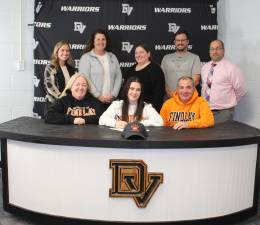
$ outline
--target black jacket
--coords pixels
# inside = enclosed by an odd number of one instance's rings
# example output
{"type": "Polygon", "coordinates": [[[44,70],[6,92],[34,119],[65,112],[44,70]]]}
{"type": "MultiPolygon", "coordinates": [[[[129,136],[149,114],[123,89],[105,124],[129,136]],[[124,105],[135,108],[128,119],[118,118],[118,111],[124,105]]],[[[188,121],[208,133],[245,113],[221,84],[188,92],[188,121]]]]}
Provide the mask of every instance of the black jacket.
{"type": "Polygon", "coordinates": [[[98,124],[98,122],[99,118],[104,111],[104,104],[90,94],[87,94],[84,99],[79,101],[80,100],[75,99],[71,94],[71,92],[68,92],[67,95],[55,101],[55,103],[50,106],[45,117],[45,122],[47,123],[60,124],[73,124],[75,118],[79,117],[85,119],[85,123],[88,124],[98,124]]]}

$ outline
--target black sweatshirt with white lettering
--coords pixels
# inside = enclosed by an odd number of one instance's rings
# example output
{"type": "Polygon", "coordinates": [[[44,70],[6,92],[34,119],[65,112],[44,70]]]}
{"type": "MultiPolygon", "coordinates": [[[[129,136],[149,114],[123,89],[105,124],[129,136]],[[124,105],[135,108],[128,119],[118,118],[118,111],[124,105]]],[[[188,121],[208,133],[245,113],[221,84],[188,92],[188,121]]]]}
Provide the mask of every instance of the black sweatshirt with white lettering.
{"type": "Polygon", "coordinates": [[[56,101],[55,103],[50,106],[45,117],[45,122],[47,123],[58,124],[73,124],[75,118],[82,118],[85,120],[85,124],[98,124],[98,122],[99,118],[104,111],[105,109],[104,104],[90,94],[87,94],[82,100],[78,100],[71,95],[71,92],[68,92],[67,95],[57,100],[56,101]]]}

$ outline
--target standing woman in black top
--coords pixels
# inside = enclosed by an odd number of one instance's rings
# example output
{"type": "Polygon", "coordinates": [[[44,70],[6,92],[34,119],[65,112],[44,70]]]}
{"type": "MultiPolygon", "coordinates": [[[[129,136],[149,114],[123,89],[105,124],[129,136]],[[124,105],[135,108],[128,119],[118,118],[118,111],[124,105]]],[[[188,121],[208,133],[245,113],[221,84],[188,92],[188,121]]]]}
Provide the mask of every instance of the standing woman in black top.
{"type": "Polygon", "coordinates": [[[69,43],[65,41],[59,41],[55,46],[52,53],[50,62],[51,63],[46,66],[44,74],[44,82],[46,93],[46,103],[53,103],[60,96],[68,82],[70,78],[75,72],[75,68],[72,66],[73,62],[71,55],[69,43]]]}
{"type": "Polygon", "coordinates": [[[151,59],[151,52],[148,47],[144,44],[140,44],[135,47],[135,56],[136,64],[132,66],[126,74],[125,79],[126,81],[130,77],[134,76],[138,77],[141,81],[143,85],[144,89],[144,101],[152,104],[155,109],[159,112],[162,106],[165,90],[165,81],[164,74],[160,66],[151,59]]]}

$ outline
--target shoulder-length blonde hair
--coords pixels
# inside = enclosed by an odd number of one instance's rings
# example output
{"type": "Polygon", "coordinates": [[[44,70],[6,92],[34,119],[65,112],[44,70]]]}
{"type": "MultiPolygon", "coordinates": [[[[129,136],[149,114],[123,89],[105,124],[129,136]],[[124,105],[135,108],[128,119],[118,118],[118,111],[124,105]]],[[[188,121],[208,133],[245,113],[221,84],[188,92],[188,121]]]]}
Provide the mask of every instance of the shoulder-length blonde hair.
{"type": "Polygon", "coordinates": [[[87,93],[85,94],[90,93],[90,85],[88,80],[84,75],[79,73],[74,73],[76,74],[72,75],[63,91],[59,97],[59,98],[63,98],[62,97],[67,95],[67,91],[70,90],[71,90],[71,88],[76,79],[80,77],[84,78],[87,84],[87,93]]]}
{"type": "Polygon", "coordinates": [[[58,68],[59,66],[58,52],[61,47],[65,45],[67,45],[69,47],[70,55],[67,61],[65,62],[68,64],[72,66],[73,64],[73,60],[71,55],[71,51],[69,43],[66,41],[62,40],[62,41],[57,42],[55,45],[51,55],[51,64],[55,66],[55,68],[58,68]]]}

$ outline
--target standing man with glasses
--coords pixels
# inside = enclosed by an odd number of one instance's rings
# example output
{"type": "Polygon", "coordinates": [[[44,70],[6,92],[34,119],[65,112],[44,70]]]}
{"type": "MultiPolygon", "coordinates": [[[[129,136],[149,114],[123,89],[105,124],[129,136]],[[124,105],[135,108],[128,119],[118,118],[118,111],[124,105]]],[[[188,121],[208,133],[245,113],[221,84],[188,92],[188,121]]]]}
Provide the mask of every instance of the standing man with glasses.
{"type": "Polygon", "coordinates": [[[192,53],[188,51],[189,38],[189,34],[183,30],[179,30],[175,35],[175,40],[174,40],[176,52],[174,53],[168,54],[163,57],[161,65],[163,71],[165,75],[165,81],[166,85],[165,86],[167,97],[170,98],[175,90],[176,90],[177,84],[178,79],[184,75],[192,77],[196,86],[200,84],[200,79],[201,65],[199,56],[192,53]]]}
{"type": "Polygon", "coordinates": [[[235,65],[226,59],[224,57],[225,50],[224,47],[224,43],[220,40],[213,40],[210,44],[209,52],[211,61],[205,64],[202,68],[201,74],[202,84],[202,95],[209,103],[214,115],[215,124],[225,122],[233,119],[234,112],[234,108],[237,104],[241,98],[246,93],[244,77],[240,69],[235,65]]]}

